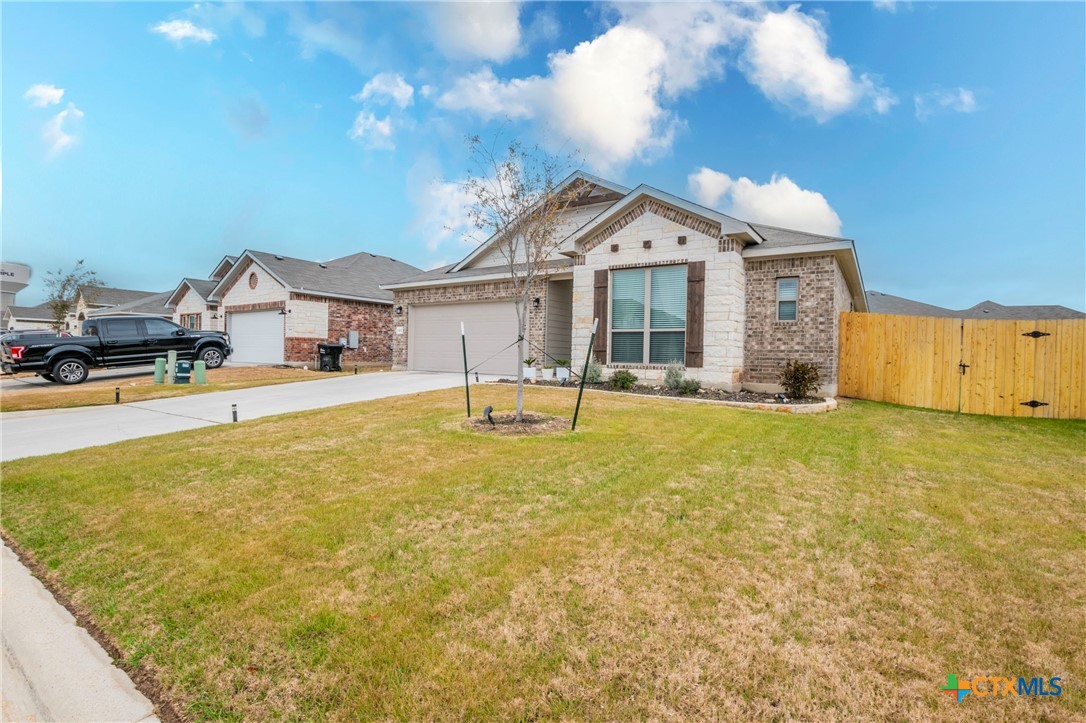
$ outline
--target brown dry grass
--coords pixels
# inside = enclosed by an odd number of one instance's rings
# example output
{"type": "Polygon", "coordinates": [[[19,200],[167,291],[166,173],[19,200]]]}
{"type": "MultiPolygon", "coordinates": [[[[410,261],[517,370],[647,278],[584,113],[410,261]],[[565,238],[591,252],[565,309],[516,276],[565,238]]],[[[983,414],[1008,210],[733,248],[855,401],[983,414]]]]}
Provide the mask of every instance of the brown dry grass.
{"type": "MultiPolygon", "coordinates": [[[[292,415],[4,464],[3,529],[33,553],[125,652],[128,662],[152,669],[181,709],[194,719],[629,720],[1081,720],[1085,714],[1083,628],[1086,621],[1086,423],[957,416],[855,401],[832,415],[795,416],[588,394],[577,432],[515,439],[476,434],[460,425],[462,396],[451,390],[292,415]],[[938,690],[948,674],[1063,677],[1061,698],[950,700],[938,690]]],[[[575,393],[528,390],[529,409],[569,416],[575,393]]],[[[511,407],[514,390],[486,386],[472,396],[505,412],[511,407]]]]}
{"type": "Polygon", "coordinates": [[[337,376],[341,374],[291,368],[256,366],[242,367],[225,367],[207,371],[207,385],[154,385],[152,372],[140,377],[116,379],[95,377],[93,369],[89,379],[80,385],[66,386],[56,383],[47,383],[37,377],[18,375],[29,383],[19,385],[17,377],[7,384],[0,395],[0,412],[22,411],[113,404],[115,400],[115,388],[120,387],[122,403],[278,384],[337,376]]]}

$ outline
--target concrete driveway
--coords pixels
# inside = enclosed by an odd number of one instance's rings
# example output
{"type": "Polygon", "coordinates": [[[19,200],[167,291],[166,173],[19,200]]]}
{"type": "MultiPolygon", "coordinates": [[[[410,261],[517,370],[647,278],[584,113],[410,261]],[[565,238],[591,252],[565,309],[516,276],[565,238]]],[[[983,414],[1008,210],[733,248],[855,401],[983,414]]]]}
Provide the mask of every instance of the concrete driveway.
{"type": "MultiPolygon", "coordinates": [[[[316,380],[107,406],[5,413],[0,414],[0,460],[5,461],[102,445],[124,440],[228,423],[232,420],[232,405],[237,405],[239,421],[286,413],[461,386],[464,376],[452,373],[406,372],[380,372],[316,380]]],[[[496,377],[479,378],[486,381],[496,377]]]]}

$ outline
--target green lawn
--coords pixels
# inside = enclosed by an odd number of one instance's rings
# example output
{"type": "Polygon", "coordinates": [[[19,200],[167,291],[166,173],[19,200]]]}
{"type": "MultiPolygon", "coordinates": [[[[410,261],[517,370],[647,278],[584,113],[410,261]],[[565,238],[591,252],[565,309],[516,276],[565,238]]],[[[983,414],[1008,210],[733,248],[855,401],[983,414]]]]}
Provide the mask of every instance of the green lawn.
{"type": "MultiPolygon", "coordinates": [[[[825,415],[783,415],[670,401],[587,394],[578,432],[538,438],[485,437],[462,429],[462,395],[449,390],[188,432],[3,465],[3,529],[36,556],[125,652],[126,662],[153,671],[179,709],[192,719],[818,719],[1081,720],[1086,714],[1086,481],[1086,423],[970,417],[857,402],[825,415]],[[948,675],[1064,678],[1061,698],[969,698],[960,705],[938,691],[948,675]]],[[[564,390],[529,389],[529,408],[571,416],[574,394],[564,390]]],[[[473,388],[473,403],[509,409],[513,387],[473,388]]]]}

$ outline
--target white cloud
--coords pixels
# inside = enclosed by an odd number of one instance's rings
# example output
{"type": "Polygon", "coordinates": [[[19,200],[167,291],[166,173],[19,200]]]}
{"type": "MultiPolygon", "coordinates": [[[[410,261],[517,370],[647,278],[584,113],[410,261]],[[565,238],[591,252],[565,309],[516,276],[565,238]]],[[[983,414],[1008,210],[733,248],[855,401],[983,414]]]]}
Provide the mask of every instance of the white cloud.
{"type": "Polygon", "coordinates": [[[520,2],[450,2],[434,4],[429,11],[429,17],[435,41],[440,49],[448,56],[456,59],[492,61],[502,63],[517,55],[521,49],[520,2]]]}
{"type": "Polygon", "coordinates": [[[938,90],[927,93],[914,95],[915,112],[918,119],[925,120],[932,115],[939,112],[974,113],[978,108],[975,95],[971,90],[959,87],[952,90],[938,90]]]}
{"type": "Polygon", "coordinates": [[[875,10],[887,12],[892,14],[903,8],[907,10],[912,10],[912,2],[909,0],[873,0],[873,6],[875,10]]]}
{"type": "Polygon", "coordinates": [[[74,103],[69,103],[66,109],[59,112],[44,125],[42,136],[48,146],[48,153],[51,158],[57,156],[73,147],[79,141],[73,126],[77,125],[85,114],[76,107],[74,103]]]}
{"type": "Polygon", "coordinates": [[[378,119],[371,111],[360,111],[356,117],[352,127],[348,132],[349,137],[360,142],[365,147],[369,149],[394,150],[393,133],[391,118],[378,119]]]}
{"type": "Polygon", "coordinates": [[[689,190],[698,202],[711,207],[723,207],[724,212],[743,220],[838,237],[841,232],[841,220],[822,194],[815,191],[803,189],[786,176],[775,174],[767,184],[759,184],[746,177],[733,179],[727,174],[703,167],[688,177],[689,190]]]}
{"type": "Polygon", "coordinates": [[[423,156],[410,167],[407,174],[407,195],[415,209],[415,214],[407,229],[409,235],[419,239],[429,253],[434,264],[447,257],[461,258],[468,248],[478,243],[470,215],[473,198],[462,183],[447,181],[441,177],[438,163],[431,157],[423,156]]]}
{"type": "Polygon", "coordinates": [[[656,102],[662,83],[661,69],[666,55],[663,43],[653,35],[638,28],[619,25],[593,40],[581,43],[571,51],[552,54],[548,60],[551,75],[501,81],[487,68],[461,78],[437,101],[444,108],[472,110],[484,118],[507,116],[514,119],[539,118],[590,156],[590,160],[602,168],[608,168],[636,157],[644,157],[670,145],[675,127],[674,118],[656,102]]]}
{"type": "Polygon", "coordinates": [[[683,123],[671,108],[672,101],[723,77],[729,60],[742,55],[741,70],[769,98],[820,121],[864,106],[886,114],[898,99],[871,75],[854,73],[846,61],[827,54],[828,36],[820,21],[799,11],[797,5],[780,12],[768,12],[762,6],[741,4],[633,3],[618,6],[619,21],[606,32],[569,50],[550,54],[547,75],[502,79],[488,66],[457,78],[437,99],[438,106],[451,110],[471,111],[483,118],[535,119],[551,133],[578,146],[602,172],[639,158],[645,161],[667,150],[683,123]]]}
{"type": "Polygon", "coordinates": [[[414,88],[405,81],[401,74],[383,73],[375,76],[365,84],[361,92],[351,98],[356,101],[363,102],[372,99],[376,101],[388,100],[396,104],[402,110],[413,103],[414,88]]]}
{"type": "Polygon", "coordinates": [[[888,89],[880,86],[874,77],[863,73],[857,78],[846,61],[828,54],[828,36],[822,24],[815,18],[800,12],[796,4],[782,12],[765,14],[754,26],[744,54],[743,69],[748,78],[770,99],[821,122],[858,107],[867,100],[878,113],[887,113],[897,100],[888,89]]]}
{"type": "Polygon", "coordinates": [[[288,14],[287,31],[298,40],[300,54],[303,59],[311,60],[321,53],[327,53],[339,56],[361,70],[369,64],[365,47],[360,39],[364,31],[364,16],[354,5],[347,3],[325,3],[314,6],[316,12],[335,15],[318,20],[310,17],[308,8],[299,3],[288,3],[283,6],[288,14]]]}
{"type": "Polygon", "coordinates": [[[181,44],[187,41],[209,44],[217,39],[217,34],[212,30],[198,26],[188,20],[178,19],[163,21],[151,27],[151,31],[165,36],[176,44],[181,44]]]}
{"type": "Polygon", "coordinates": [[[24,94],[24,99],[28,100],[32,107],[43,108],[61,103],[65,90],[50,84],[34,84],[24,94]]]}

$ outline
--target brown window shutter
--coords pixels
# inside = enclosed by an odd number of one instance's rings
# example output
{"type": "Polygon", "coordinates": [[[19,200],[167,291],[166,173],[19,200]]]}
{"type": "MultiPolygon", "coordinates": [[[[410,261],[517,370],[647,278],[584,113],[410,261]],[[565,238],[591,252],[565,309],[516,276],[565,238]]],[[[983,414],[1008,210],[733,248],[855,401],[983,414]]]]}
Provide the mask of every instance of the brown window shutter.
{"type": "Polygon", "coordinates": [[[604,365],[607,361],[608,317],[607,311],[609,271],[604,269],[594,271],[594,296],[593,315],[599,322],[592,352],[598,361],[604,365]]]}
{"type": "Polygon", "coordinates": [[[688,262],[687,305],[685,359],[685,365],[689,368],[701,368],[703,364],[704,308],[705,261],[688,262]]]}

